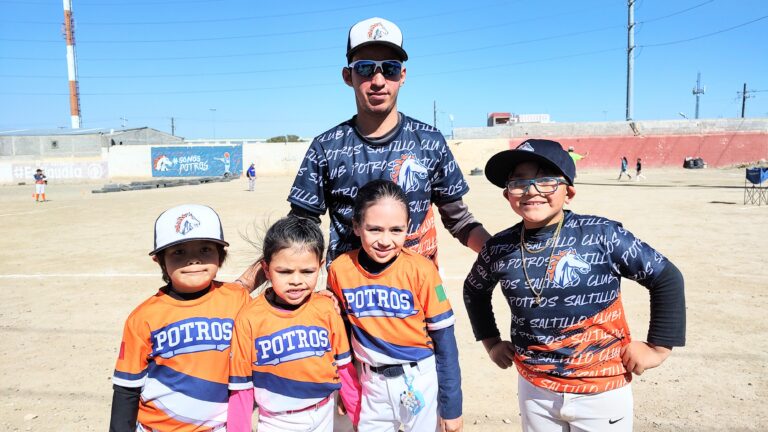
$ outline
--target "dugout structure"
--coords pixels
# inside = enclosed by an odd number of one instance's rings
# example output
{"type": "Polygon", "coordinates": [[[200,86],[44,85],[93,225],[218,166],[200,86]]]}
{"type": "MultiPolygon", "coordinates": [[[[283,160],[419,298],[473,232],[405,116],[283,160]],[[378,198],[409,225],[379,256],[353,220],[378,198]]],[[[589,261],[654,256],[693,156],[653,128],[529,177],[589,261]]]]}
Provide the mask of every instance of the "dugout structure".
{"type": "Polygon", "coordinates": [[[755,167],[746,169],[744,191],[744,204],[758,205],[759,206],[763,204],[768,205],[768,167],[755,167]]]}

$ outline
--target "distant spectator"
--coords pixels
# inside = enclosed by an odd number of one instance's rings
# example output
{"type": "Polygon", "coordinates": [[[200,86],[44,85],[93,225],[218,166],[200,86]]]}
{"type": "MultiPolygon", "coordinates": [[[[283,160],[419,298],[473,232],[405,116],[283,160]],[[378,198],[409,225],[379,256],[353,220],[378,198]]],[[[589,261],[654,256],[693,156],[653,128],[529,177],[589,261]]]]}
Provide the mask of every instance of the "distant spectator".
{"type": "Polygon", "coordinates": [[[617,180],[621,180],[623,174],[627,174],[626,175],[631,181],[631,176],[628,172],[628,161],[625,155],[621,159],[621,170],[619,176],[617,180]]]}
{"type": "Polygon", "coordinates": [[[636,181],[640,181],[641,178],[646,179],[646,177],[641,173],[642,171],[642,163],[641,158],[637,158],[636,167],[636,181]]]}
{"type": "Polygon", "coordinates": [[[578,153],[576,153],[573,146],[568,147],[568,153],[571,158],[573,159],[574,163],[586,157],[586,155],[582,155],[578,153]]]}
{"type": "Polygon", "coordinates": [[[35,193],[34,195],[36,202],[46,202],[45,187],[47,184],[47,178],[44,174],[42,169],[37,169],[34,175],[35,185],[35,193]]]}
{"type": "Polygon", "coordinates": [[[249,189],[247,190],[251,191],[254,191],[255,187],[256,175],[255,167],[254,163],[251,163],[246,173],[246,176],[248,180],[249,189]]]}

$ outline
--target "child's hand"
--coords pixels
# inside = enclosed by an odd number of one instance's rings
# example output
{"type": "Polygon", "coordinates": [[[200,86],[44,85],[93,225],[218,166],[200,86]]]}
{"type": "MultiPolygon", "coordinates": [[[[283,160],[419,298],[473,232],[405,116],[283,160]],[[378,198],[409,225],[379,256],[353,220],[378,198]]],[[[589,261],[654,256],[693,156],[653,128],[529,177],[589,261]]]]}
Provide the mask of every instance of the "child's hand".
{"type": "Polygon", "coordinates": [[[671,348],[668,347],[658,346],[645,342],[639,341],[633,341],[628,345],[624,346],[621,351],[622,362],[628,371],[637,375],[641,375],[645,370],[657,367],[664,362],[671,352],[671,348]]]}
{"type": "Polygon", "coordinates": [[[506,341],[496,338],[496,340],[492,342],[483,341],[489,356],[494,363],[500,368],[505,369],[513,365],[514,363],[514,346],[510,341],[506,341]]]}
{"type": "Polygon", "coordinates": [[[341,314],[341,312],[338,300],[336,297],[330,290],[324,289],[325,290],[317,291],[316,293],[323,296],[327,297],[333,300],[335,312],[338,314],[341,314]]]}
{"type": "Polygon", "coordinates": [[[463,430],[463,417],[459,417],[455,419],[448,419],[450,420],[440,418],[440,425],[439,432],[459,432],[463,430]]]}

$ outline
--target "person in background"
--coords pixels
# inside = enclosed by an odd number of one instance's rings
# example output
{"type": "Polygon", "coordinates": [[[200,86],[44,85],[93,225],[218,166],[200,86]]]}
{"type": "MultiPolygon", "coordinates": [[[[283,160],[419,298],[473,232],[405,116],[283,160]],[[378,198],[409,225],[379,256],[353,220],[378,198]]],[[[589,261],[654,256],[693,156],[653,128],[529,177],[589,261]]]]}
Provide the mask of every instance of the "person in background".
{"type": "Polygon", "coordinates": [[[248,183],[249,191],[254,191],[255,187],[256,176],[256,172],[254,163],[251,163],[250,166],[246,172],[246,178],[248,179],[248,183]]]}

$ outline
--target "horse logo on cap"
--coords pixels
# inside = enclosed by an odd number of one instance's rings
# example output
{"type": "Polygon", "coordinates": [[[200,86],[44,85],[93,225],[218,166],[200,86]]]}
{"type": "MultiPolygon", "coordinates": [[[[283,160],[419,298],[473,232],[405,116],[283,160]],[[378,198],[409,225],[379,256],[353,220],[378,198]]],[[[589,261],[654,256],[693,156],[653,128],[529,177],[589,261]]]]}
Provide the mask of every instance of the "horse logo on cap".
{"type": "Polygon", "coordinates": [[[368,40],[377,40],[381,39],[385,37],[389,34],[389,31],[385,28],[381,22],[377,22],[369,27],[368,34],[368,40]]]}
{"type": "Polygon", "coordinates": [[[185,235],[202,224],[200,222],[191,212],[187,212],[178,217],[175,226],[176,233],[183,235],[185,235]]]}

